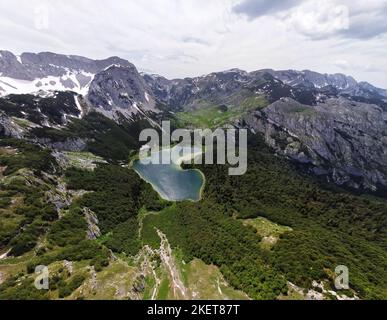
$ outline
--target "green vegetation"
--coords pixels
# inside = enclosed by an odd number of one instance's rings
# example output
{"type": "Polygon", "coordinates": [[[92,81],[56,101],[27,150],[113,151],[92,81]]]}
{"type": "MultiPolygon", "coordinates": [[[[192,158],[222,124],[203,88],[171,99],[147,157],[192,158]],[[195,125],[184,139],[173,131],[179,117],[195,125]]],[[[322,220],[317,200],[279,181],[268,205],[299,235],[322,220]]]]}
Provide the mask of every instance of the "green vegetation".
{"type": "Polygon", "coordinates": [[[258,235],[262,237],[261,244],[261,248],[267,249],[271,249],[275,245],[282,234],[292,231],[291,227],[282,226],[272,222],[268,219],[261,217],[253,219],[247,219],[242,222],[248,226],[252,226],[256,231],[258,235]]]}
{"type": "MultiPolygon", "coordinates": [[[[206,184],[202,200],[196,203],[188,202],[171,203],[161,200],[155,191],[132,170],[116,164],[128,158],[131,150],[137,146],[128,138],[129,126],[113,124],[105,118],[100,125],[100,115],[92,115],[86,121],[74,120],[72,124],[74,132],[84,137],[92,137],[94,145],[89,141],[88,148],[112,163],[97,163],[93,171],[80,168],[71,168],[66,171],[64,179],[69,189],[90,191],[73,200],[71,206],[61,209],[62,217],[58,220],[58,213],[48,196],[55,192],[61,171],[49,151],[23,141],[8,139],[0,139],[0,250],[16,257],[0,261],[1,271],[6,270],[7,276],[0,288],[0,299],[83,298],[116,297],[116,292],[126,291],[117,298],[128,298],[127,294],[135,286],[138,290],[135,297],[150,298],[156,280],[149,275],[140,279],[134,256],[147,244],[156,249],[160,248],[160,238],[154,228],[165,233],[172,248],[184,283],[190,290],[194,288],[204,298],[226,296],[232,298],[244,298],[244,292],[252,299],[294,298],[294,294],[287,296],[287,280],[302,288],[311,289],[313,280],[327,282],[327,286],[333,286],[333,271],[337,265],[347,265],[350,271],[350,285],[361,298],[387,299],[387,229],[387,203],[385,199],[367,196],[357,196],[331,185],[325,185],[304,174],[291,163],[275,156],[258,135],[249,138],[248,172],[242,176],[228,176],[227,166],[197,166],[206,176],[206,184]],[[84,265],[70,276],[64,271],[58,273],[49,292],[35,290],[32,281],[35,266],[60,264],[65,260],[84,265]],[[96,240],[86,240],[87,225],[83,211],[84,206],[96,213],[103,236],[96,240]],[[90,265],[94,267],[97,282],[106,292],[96,292],[87,281],[90,265]],[[122,260],[112,261],[110,249],[122,260]]],[[[196,120],[191,120],[185,112],[182,118],[195,125],[209,127],[230,121],[235,110],[220,105],[211,119],[204,110],[196,120]]],[[[155,269],[161,282],[158,289],[158,298],[170,298],[170,281],[158,263],[155,269]]],[[[51,134],[69,138],[74,137],[70,131],[54,130],[51,134]]],[[[258,108],[253,101],[246,99],[242,110],[258,108]]],[[[131,128],[136,132],[141,126],[131,128]]]]}
{"type": "Polygon", "coordinates": [[[152,293],[154,288],[156,284],[155,279],[152,274],[152,276],[147,276],[145,279],[145,289],[143,293],[143,299],[146,300],[151,300],[152,296],[152,293]]]}
{"type": "Polygon", "coordinates": [[[69,162],[69,166],[78,168],[83,169],[94,169],[98,163],[105,163],[104,159],[89,152],[64,152],[65,155],[69,162]]]}
{"type": "Polygon", "coordinates": [[[48,229],[52,221],[57,218],[57,214],[53,204],[45,202],[45,194],[49,188],[47,184],[40,180],[42,170],[48,171],[56,169],[56,162],[49,152],[37,146],[22,141],[11,139],[0,139],[0,148],[9,151],[0,153],[0,165],[7,166],[3,173],[5,176],[0,183],[0,193],[2,197],[2,207],[0,211],[0,248],[7,246],[11,248],[10,255],[19,256],[29,251],[35,247],[39,239],[48,229]],[[37,176],[37,178],[32,171],[28,171],[33,170],[37,176]],[[30,170],[25,169],[27,166],[30,170]]]}
{"type": "Polygon", "coordinates": [[[385,227],[386,223],[387,202],[382,199],[356,196],[330,185],[326,186],[303,174],[289,162],[276,158],[258,135],[250,138],[248,171],[245,176],[232,177],[227,174],[227,166],[199,166],[206,176],[207,182],[203,200],[199,203],[177,203],[163,210],[157,215],[146,215],[143,221],[142,237],[147,244],[158,247],[160,240],[155,232],[155,227],[166,234],[173,248],[181,248],[186,262],[195,257],[201,259],[207,264],[213,264],[219,267],[228,282],[235,288],[242,290],[254,299],[271,298],[280,294],[285,289],[282,282],[285,278],[303,288],[311,288],[312,281],[330,280],[333,286],[332,275],[335,267],[341,264],[347,265],[351,273],[351,287],[362,297],[375,299],[386,298],[386,233],[385,227]],[[261,237],[276,237],[276,242],[266,246],[260,245],[261,237]],[[250,227],[243,226],[244,219],[248,219],[250,227]]]}
{"type": "Polygon", "coordinates": [[[199,203],[177,203],[165,209],[158,215],[149,215],[144,218],[143,237],[144,241],[155,248],[159,246],[160,240],[154,229],[159,229],[166,234],[172,246],[181,248],[184,255],[184,261],[190,261],[195,257],[203,260],[206,264],[219,266],[227,281],[232,286],[247,293],[251,297],[255,299],[274,299],[286,289],[286,280],[265,266],[260,254],[261,250],[259,246],[260,238],[252,232],[248,232],[241,222],[224,215],[220,205],[205,200],[199,203]]]}
{"type": "Polygon", "coordinates": [[[131,218],[126,221],[120,224],[113,228],[111,232],[111,236],[104,242],[106,246],[110,248],[115,252],[123,252],[130,255],[136,255],[140,248],[140,242],[137,236],[138,232],[138,224],[136,218],[131,218]]]}
{"type": "Polygon", "coordinates": [[[166,204],[164,201],[160,200],[156,192],[146,183],[132,170],[116,165],[109,165],[101,164],[93,171],[84,171],[79,169],[73,168],[66,171],[66,178],[69,189],[82,189],[94,192],[84,195],[79,201],[79,205],[83,207],[87,207],[97,214],[99,221],[99,227],[103,234],[109,234],[103,242],[108,247],[116,252],[124,252],[128,254],[135,255],[140,248],[140,243],[138,237],[138,233],[139,225],[137,220],[137,216],[141,207],[145,205],[148,210],[161,210],[166,204]]]}
{"type": "Polygon", "coordinates": [[[71,209],[70,212],[60,219],[54,222],[48,234],[48,239],[51,244],[57,246],[64,247],[68,245],[75,245],[79,243],[86,238],[86,222],[82,210],[77,207],[71,209]]]}
{"type": "Polygon", "coordinates": [[[48,225],[49,224],[39,219],[35,219],[32,223],[24,227],[24,230],[10,241],[9,244],[12,248],[10,252],[11,255],[19,256],[29,251],[35,247],[39,238],[39,236],[43,234],[47,229],[48,225]]]}
{"type": "Polygon", "coordinates": [[[268,106],[269,103],[268,102],[263,96],[253,96],[246,98],[241,104],[242,107],[240,109],[244,111],[244,112],[247,111],[251,110],[262,109],[268,106]]]}
{"type": "Polygon", "coordinates": [[[54,158],[51,155],[51,150],[43,149],[33,144],[20,140],[4,138],[0,138],[0,148],[8,147],[15,148],[19,151],[18,152],[9,154],[6,153],[0,154],[0,166],[5,166],[6,168],[3,174],[5,175],[9,175],[16,172],[18,170],[24,168],[28,168],[37,172],[42,171],[50,172],[54,170],[57,165],[54,158]]]}
{"type": "Polygon", "coordinates": [[[9,277],[5,282],[0,285],[0,300],[44,300],[48,299],[47,291],[43,290],[39,290],[35,288],[34,284],[34,280],[31,278],[26,278],[19,280],[22,275],[17,273],[16,275],[9,277]]]}
{"type": "Polygon", "coordinates": [[[168,278],[166,277],[164,277],[158,289],[157,300],[167,300],[170,292],[170,282],[168,278]]]}
{"type": "Polygon", "coordinates": [[[131,123],[125,122],[118,124],[112,120],[98,113],[93,112],[88,114],[82,119],[72,119],[66,128],[61,130],[44,127],[45,128],[36,128],[32,130],[32,135],[43,138],[48,138],[54,142],[64,142],[69,139],[83,139],[87,141],[86,150],[111,162],[127,161],[131,151],[136,150],[140,147],[138,139],[141,130],[150,126],[148,122],[144,120],[131,123]]]}
{"type": "Polygon", "coordinates": [[[3,197],[1,198],[0,199],[0,209],[5,209],[10,206],[11,202],[12,204],[12,199],[9,197],[3,197]]]}
{"type": "Polygon", "coordinates": [[[186,276],[186,284],[188,288],[190,288],[191,292],[195,292],[195,296],[197,299],[208,300],[214,299],[215,300],[244,300],[248,299],[247,295],[241,291],[237,291],[232,288],[224,281],[223,276],[219,269],[215,266],[211,266],[207,265],[202,261],[198,259],[195,259],[185,266],[187,275],[186,276]]]}
{"type": "Polygon", "coordinates": [[[72,294],[76,289],[82,285],[86,278],[83,274],[78,274],[74,276],[68,281],[60,281],[58,285],[59,291],[59,298],[64,298],[72,294]]]}
{"type": "Polygon", "coordinates": [[[12,117],[12,120],[18,125],[22,128],[24,129],[29,128],[32,123],[28,120],[20,118],[14,117],[12,117]]]}
{"type": "Polygon", "coordinates": [[[268,103],[265,98],[261,96],[246,98],[241,105],[228,107],[224,105],[218,106],[214,106],[202,107],[196,110],[192,110],[176,113],[177,123],[182,127],[191,126],[197,128],[215,128],[231,122],[236,119],[239,119],[241,116],[249,111],[266,107],[268,103]]]}
{"type": "Polygon", "coordinates": [[[127,221],[128,219],[136,216],[139,209],[139,203],[141,195],[141,186],[146,185],[135,172],[117,165],[100,165],[93,171],[83,171],[79,169],[73,168],[66,171],[66,180],[70,189],[80,189],[94,192],[86,194],[80,201],[80,205],[87,207],[97,214],[99,221],[99,227],[103,233],[109,232],[119,224],[127,221]]]}
{"type": "Polygon", "coordinates": [[[286,232],[288,232],[292,231],[292,229],[288,227],[282,226],[274,223],[265,218],[261,217],[257,217],[259,218],[252,219],[248,219],[244,221],[244,224],[249,225],[255,228],[258,234],[262,237],[266,237],[271,236],[278,237],[286,232]]]}
{"type": "Polygon", "coordinates": [[[91,265],[95,267],[100,270],[105,266],[109,265],[109,253],[107,249],[95,241],[91,240],[83,240],[79,243],[74,245],[68,245],[64,247],[60,248],[56,248],[56,250],[50,251],[37,256],[31,259],[27,265],[27,272],[32,273],[37,265],[49,265],[56,261],[68,260],[69,261],[78,261],[89,260],[91,265]]]}
{"type": "Polygon", "coordinates": [[[248,171],[244,176],[232,177],[227,175],[227,168],[220,166],[204,166],[200,168],[205,174],[207,180],[205,196],[214,203],[223,203],[223,212],[230,216],[236,216],[240,218],[252,218],[262,216],[277,224],[291,227],[294,231],[283,234],[280,240],[270,253],[264,253],[265,262],[300,287],[309,288],[312,280],[321,280],[329,278],[336,266],[343,264],[349,267],[351,274],[351,285],[362,297],[373,298],[386,298],[386,267],[387,260],[386,249],[387,202],[382,199],[356,196],[330,185],[326,186],[303,174],[289,162],[276,158],[258,135],[250,138],[249,151],[248,171]]]}
{"type": "MultiPolygon", "coordinates": [[[[136,280],[136,272],[139,272],[136,268],[128,266],[128,264],[120,259],[112,262],[102,270],[96,273],[94,280],[96,282],[88,281],[83,282],[82,287],[74,290],[71,295],[68,296],[67,299],[92,299],[101,300],[122,299],[127,300],[133,292],[133,286],[136,280]]],[[[80,269],[77,273],[84,274],[85,272],[80,269]]],[[[89,274],[87,278],[91,278],[89,274]]]]}

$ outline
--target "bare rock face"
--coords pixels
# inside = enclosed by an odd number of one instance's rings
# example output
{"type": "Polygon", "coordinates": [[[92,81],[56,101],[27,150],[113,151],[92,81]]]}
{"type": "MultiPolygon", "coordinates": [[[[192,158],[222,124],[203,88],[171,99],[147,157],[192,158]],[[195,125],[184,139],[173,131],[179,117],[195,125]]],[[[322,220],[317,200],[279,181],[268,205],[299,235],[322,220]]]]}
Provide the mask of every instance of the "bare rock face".
{"type": "Polygon", "coordinates": [[[356,101],[380,105],[387,112],[387,90],[377,88],[366,82],[357,82],[354,78],[341,74],[322,74],[307,70],[303,71],[287,70],[278,71],[267,69],[249,72],[237,69],[232,69],[227,71],[212,73],[201,77],[169,80],[157,75],[143,75],[144,79],[151,88],[158,101],[168,106],[173,110],[200,108],[209,104],[240,104],[246,98],[255,94],[265,94],[270,102],[274,102],[282,97],[289,97],[303,104],[314,105],[330,97],[350,97],[356,101]]]}
{"type": "Polygon", "coordinates": [[[71,199],[67,193],[64,185],[59,183],[57,188],[55,191],[53,190],[46,192],[47,201],[53,204],[57,213],[59,218],[61,218],[63,214],[62,209],[68,208],[69,207],[71,203],[71,199]]]}
{"type": "Polygon", "coordinates": [[[248,116],[244,119],[247,126],[257,132],[261,132],[265,136],[265,141],[279,153],[299,162],[309,165],[314,173],[328,175],[335,182],[340,185],[345,185],[356,188],[362,188],[376,190],[378,186],[387,187],[387,123],[384,118],[385,114],[381,108],[374,105],[355,102],[341,97],[329,99],[325,102],[312,106],[303,105],[290,98],[283,98],[264,109],[248,116]]]}
{"type": "Polygon", "coordinates": [[[387,90],[378,88],[366,82],[357,82],[353,77],[338,73],[336,74],[322,74],[308,70],[301,71],[289,70],[281,70],[277,71],[268,69],[267,72],[283,82],[293,87],[316,88],[322,88],[330,86],[338,90],[342,93],[366,98],[378,97],[380,99],[387,98],[387,90]]]}
{"type": "Polygon", "coordinates": [[[134,65],[122,66],[113,65],[107,69],[97,74],[91,84],[87,98],[91,104],[100,112],[106,116],[113,119],[118,118],[120,114],[128,117],[139,112],[139,107],[143,110],[147,110],[156,111],[154,98],[152,92],[138,72],[134,65]]]}
{"type": "Polygon", "coordinates": [[[87,234],[87,238],[92,240],[97,239],[100,235],[101,237],[101,232],[98,226],[99,221],[95,213],[89,209],[88,208],[84,208],[83,210],[88,227],[87,234]]]}
{"type": "Polygon", "coordinates": [[[281,70],[277,71],[268,69],[267,72],[268,72],[278,79],[292,86],[300,86],[320,88],[330,85],[338,89],[343,90],[352,90],[358,86],[358,84],[354,78],[352,77],[341,74],[334,74],[330,75],[326,74],[322,74],[308,70],[301,71],[291,70],[281,70]]]}
{"type": "Polygon", "coordinates": [[[130,66],[129,62],[123,59],[116,57],[112,57],[102,60],[94,60],[78,56],[57,54],[48,52],[36,53],[24,53],[19,57],[8,51],[0,51],[0,72],[4,78],[6,77],[23,80],[32,80],[49,76],[58,77],[64,76],[71,71],[78,71],[81,82],[84,75],[80,72],[83,71],[86,73],[95,74],[114,64],[119,64],[125,66],[130,66]]]}
{"type": "Polygon", "coordinates": [[[49,138],[35,138],[31,140],[33,141],[50,148],[54,150],[63,151],[80,152],[85,150],[87,146],[87,139],[81,138],[69,138],[65,140],[61,141],[53,141],[49,138]]]}
{"type": "MultiPolygon", "coordinates": [[[[123,116],[130,119],[133,114],[149,111],[158,112],[152,91],[138,72],[135,66],[126,60],[116,57],[112,57],[102,60],[94,60],[79,56],[57,54],[48,52],[36,53],[24,53],[19,56],[7,51],[0,51],[0,96],[8,97],[13,94],[18,95],[26,94],[35,95],[51,95],[55,92],[71,91],[88,98],[84,101],[87,109],[99,112],[112,119],[118,120],[123,116]]],[[[81,113],[79,117],[85,115],[81,113]]]]}
{"type": "Polygon", "coordinates": [[[0,73],[4,76],[17,79],[28,80],[32,80],[30,75],[27,74],[22,64],[17,58],[14,54],[8,51],[0,51],[0,73]]]}
{"type": "Polygon", "coordinates": [[[5,114],[1,112],[0,113],[0,136],[4,136],[9,137],[20,139],[24,137],[24,132],[22,128],[18,125],[9,117],[5,114]]]}
{"type": "Polygon", "coordinates": [[[255,78],[245,71],[237,69],[233,69],[228,71],[212,73],[201,77],[180,79],[169,80],[163,77],[156,75],[143,75],[144,79],[153,92],[159,102],[166,105],[173,110],[176,110],[200,107],[201,102],[210,103],[216,103],[221,104],[228,100],[250,82],[255,78]]]}

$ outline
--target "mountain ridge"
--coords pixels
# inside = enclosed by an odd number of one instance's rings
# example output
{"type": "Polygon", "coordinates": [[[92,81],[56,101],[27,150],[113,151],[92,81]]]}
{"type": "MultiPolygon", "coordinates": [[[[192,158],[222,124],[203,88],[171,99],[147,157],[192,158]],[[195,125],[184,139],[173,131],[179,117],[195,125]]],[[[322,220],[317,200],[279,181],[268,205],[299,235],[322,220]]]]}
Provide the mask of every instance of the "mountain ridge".
{"type": "MultiPolygon", "coordinates": [[[[193,115],[200,110],[212,110],[234,114],[233,118],[226,118],[226,123],[241,128],[247,128],[264,136],[266,142],[280,155],[309,166],[310,172],[319,175],[325,175],[339,185],[347,185],[356,189],[376,190],[381,186],[387,186],[387,174],[384,169],[387,165],[385,154],[387,147],[387,100],[384,89],[377,88],[366,82],[357,82],[354,78],[340,74],[327,75],[307,70],[302,71],[265,69],[249,72],[235,68],[198,77],[170,80],[162,76],[139,73],[134,64],[114,56],[103,60],[93,60],[78,56],[57,55],[52,53],[22,54],[19,62],[17,57],[9,52],[2,51],[0,61],[0,72],[11,76],[13,66],[18,65],[15,72],[20,73],[24,67],[24,76],[42,76],[53,77],[55,91],[51,93],[49,82],[47,92],[35,86],[38,92],[26,92],[35,96],[20,98],[10,95],[5,96],[0,107],[7,114],[31,121],[36,125],[61,129],[73,118],[82,118],[89,112],[95,111],[117,122],[143,118],[154,126],[161,117],[169,118],[183,114],[193,115]],[[74,91],[73,95],[58,95],[58,91],[74,91]],[[373,153],[374,162],[368,162],[365,155],[373,153]],[[22,103],[19,111],[14,111],[12,106],[22,103]],[[58,82],[62,85],[55,89],[58,82]],[[46,105],[43,109],[38,104],[46,105]],[[61,106],[57,100],[66,105],[61,106]]],[[[2,132],[19,136],[23,130],[12,125],[12,121],[2,116],[2,132]]],[[[179,123],[190,128],[191,123],[179,123]]],[[[0,88],[4,82],[0,77],[0,88]]]]}
{"type": "MultiPolygon", "coordinates": [[[[58,66],[71,67],[77,67],[76,62],[80,65],[84,66],[85,71],[92,71],[96,73],[102,69],[115,64],[126,66],[132,66],[134,65],[127,60],[116,56],[111,56],[104,59],[92,59],[78,55],[71,55],[59,54],[47,51],[37,53],[25,52],[19,55],[15,55],[10,51],[4,50],[0,50],[0,73],[4,76],[15,75],[5,68],[6,66],[6,62],[13,62],[12,68],[16,67],[24,66],[27,68],[34,64],[45,65],[50,64],[58,66]],[[68,62],[64,65],[62,64],[68,62]]],[[[238,68],[232,68],[227,70],[211,73],[200,76],[190,76],[182,78],[176,78],[170,79],[158,74],[151,74],[144,72],[140,72],[145,75],[161,77],[169,81],[173,81],[195,79],[201,78],[212,74],[234,72],[238,72],[247,74],[251,74],[255,72],[266,72],[277,75],[278,79],[284,72],[288,73],[292,72],[298,75],[313,74],[330,78],[339,77],[355,84],[362,85],[371,89],[384,92],[387,99],[387,89],[377,87],[366,81],[357,81],[351,76],[340,73],[329,74],[327,73],[320,73],[307,69],[299,71],[290,69],[286,70],[260,69],[249,72],[238,68]]],[[[26,80],[34,80],[33,74],[16,75],[15,79],[26,80]]],[[[64,76],[63,70],[60,70],[64,76]]]]}

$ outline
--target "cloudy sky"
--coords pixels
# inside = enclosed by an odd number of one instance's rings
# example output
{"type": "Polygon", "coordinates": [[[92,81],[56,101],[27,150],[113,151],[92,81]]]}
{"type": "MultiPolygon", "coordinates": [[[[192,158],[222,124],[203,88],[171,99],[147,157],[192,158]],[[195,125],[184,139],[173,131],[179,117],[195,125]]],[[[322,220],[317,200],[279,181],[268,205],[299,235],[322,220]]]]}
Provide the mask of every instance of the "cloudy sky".
{"type": "Polygon", "coordinates": [[[114,55],[130,60],[142,71],[156,73],[172,78],[198,75],[237,67],[250,71],[264,68],[283,69],[308,69],[329,73],[340,72],[354,76],[358,80],[365,80],[387,89],[387,0],[168,0],[112,0],[0,0],[0,47],[15,53],[50,51],[60,53],[81,55],[93,58],[103,58],[114,55]]]}

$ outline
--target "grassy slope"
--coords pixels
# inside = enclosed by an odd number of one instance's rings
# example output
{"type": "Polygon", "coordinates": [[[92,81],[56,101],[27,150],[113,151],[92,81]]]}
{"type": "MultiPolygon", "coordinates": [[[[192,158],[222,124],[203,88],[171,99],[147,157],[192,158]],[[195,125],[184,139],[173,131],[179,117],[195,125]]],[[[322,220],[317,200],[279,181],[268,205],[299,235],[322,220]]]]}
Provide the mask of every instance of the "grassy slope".
{"type": "Polygon", "coordinates": [[[192,292],[195,299],[210,300],[244,300],[248,299],[247,295],[230,287],[224,279],[220,271],[216,266],[210,265],[206,265],[202,260],[194,259],[186,266],[187,272],[187,285],[191,292],[192,292]]]}
{"type": "Polygon", "coordinates": [[[220,106],[211,105],[206,107],[202,107],[196,110],[191,110],[182,112],[178,112],[175,116],[177,119],[180,126],[183,127],[191,126],[197,128],[215,128],[226,124],[238,119],[243,115],[252,110],[262,108],[268,105],[268,103],[264,97],[259,96],[255,97],[246,98],[240,106],[231,106],[224,109],[220,106]]]}
{"type": "Polygon", "coordinates": [[[267,219],[262,217],[258,217],[254,219],[247,219],[242,222],[247,226],[251,226],[256,229],[258,235],[262,237],[261,243],[261,247],[265,249],[272,249],[279,239],[281,235],[287,232],[291,232],[292,230],[290,227],[284,226],[274,223],[267,219]]]}

